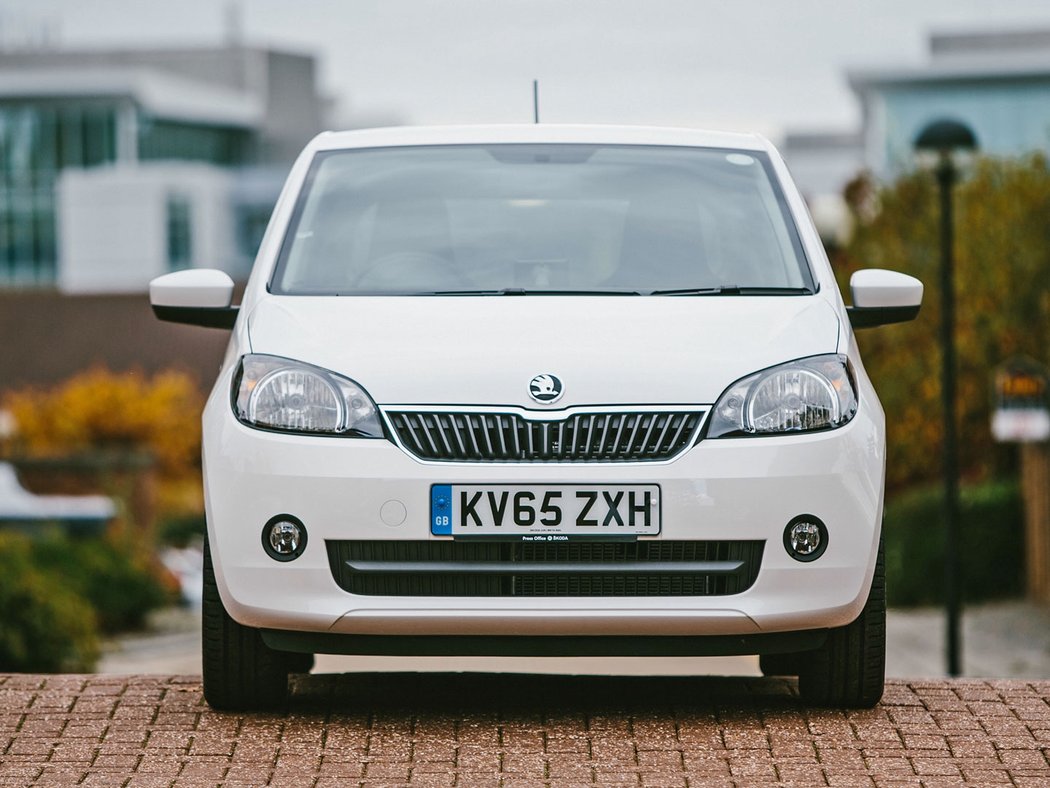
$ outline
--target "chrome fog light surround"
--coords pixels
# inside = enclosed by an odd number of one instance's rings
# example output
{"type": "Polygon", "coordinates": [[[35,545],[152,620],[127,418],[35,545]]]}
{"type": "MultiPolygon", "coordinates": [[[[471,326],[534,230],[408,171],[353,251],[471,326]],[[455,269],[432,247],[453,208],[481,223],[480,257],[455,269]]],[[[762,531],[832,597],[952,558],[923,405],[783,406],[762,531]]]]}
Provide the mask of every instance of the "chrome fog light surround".
{"type": "Polygon", "coordinates": [[[820,519],[812,515],[804,514],[793,518],[785,527],[783,539],[785,549],[792,558],[801,562],[809,562],[814,561],[823,555],[827,547],[828,541],[828,532],[826,527],[820,519]]]}
{"type": "Polygon", "coordinates": [[[273,517],[266,523],[262,531],[262,544],[265,551],[271,558],[277,561],[286,562],[296,559],[304,552],[307,542],[307,531],[301,520],[289,514],[281,514],[273,517]]]}

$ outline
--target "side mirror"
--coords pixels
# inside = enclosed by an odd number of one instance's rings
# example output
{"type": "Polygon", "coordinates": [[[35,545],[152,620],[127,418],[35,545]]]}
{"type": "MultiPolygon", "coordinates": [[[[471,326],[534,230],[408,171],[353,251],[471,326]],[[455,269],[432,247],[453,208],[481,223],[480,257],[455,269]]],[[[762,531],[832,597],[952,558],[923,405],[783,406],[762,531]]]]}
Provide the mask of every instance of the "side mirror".
{"type": "Polygon", "coordinates": [[[229,329],[233,327],[238,313],[239,306],[231,306],[235,282],[225,272],[213,269],[188,269],[167,274],[151,280],[149,287],[150,301],[155,315],[159,320],[208,327],[229,329]]]}
{"type": "Polygon", "coordinates": [[[921,306],[924,287],[921,281],[909,275],[882,269],[866,269],[853,273],[850,282],[853,305],[847,309],[852,327],[856,329],[909,321],[917,316],[921,306]]]}

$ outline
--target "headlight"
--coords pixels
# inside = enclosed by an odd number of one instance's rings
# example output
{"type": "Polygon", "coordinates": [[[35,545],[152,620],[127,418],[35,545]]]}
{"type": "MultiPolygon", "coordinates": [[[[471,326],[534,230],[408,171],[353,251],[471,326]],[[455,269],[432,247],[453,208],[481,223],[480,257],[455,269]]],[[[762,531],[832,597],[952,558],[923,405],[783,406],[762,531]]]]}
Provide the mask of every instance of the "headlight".
{"type": "Polygon", "coordinates": [[[755,434],[777,434],[835,428],[847,423],[857,411],[857,399],[845,356],[831,354],[802,359],[771,368],[737,381],[722,395],[715,406],[707,433],[708,437],[755,434]]]}
{"type": "Polygon", "coordinates": [[[239,420],[251,426],[283,431],[303,433],[335,434],[362,437],[383,437],[376,407],[369,395],[354,381],[323,369],[300,362],[274,356],[251,354],[242,358],[239,372],[234,381],[234,409],[239,420]]]}

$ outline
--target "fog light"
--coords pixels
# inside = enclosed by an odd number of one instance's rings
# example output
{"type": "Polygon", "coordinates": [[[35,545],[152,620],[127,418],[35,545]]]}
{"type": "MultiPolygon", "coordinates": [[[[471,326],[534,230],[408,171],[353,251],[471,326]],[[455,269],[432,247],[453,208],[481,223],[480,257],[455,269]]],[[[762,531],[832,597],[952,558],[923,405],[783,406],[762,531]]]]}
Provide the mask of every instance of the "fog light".
{"type": "Polygon", "coordinates": [[[301,555],[305,549],[307,541],[307,533],[304,525],[298,518],[285,514],[272,517],[263,528],[262,537],[262,542],[264,549],[271,558],[278,561],[291,561],[301,555]]]}
{"type": "Polygon", "coordinates": [[[796,560],[806,562],[815,560],[821,556],[826,549],[828,540],[828,533],[824,524],[817,518],[811,515],[802,515],[793,519],[786,527],[784,533],[784,545],[789,555],[796,560]]]}

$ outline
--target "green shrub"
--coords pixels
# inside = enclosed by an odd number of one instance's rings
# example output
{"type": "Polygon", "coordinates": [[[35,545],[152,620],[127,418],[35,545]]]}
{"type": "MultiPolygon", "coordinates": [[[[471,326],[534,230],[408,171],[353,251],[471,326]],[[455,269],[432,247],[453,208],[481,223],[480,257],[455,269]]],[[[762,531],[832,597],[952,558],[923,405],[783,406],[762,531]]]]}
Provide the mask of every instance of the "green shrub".
{"type": "Polygon", "coordinates": [[[142,627],[149,612],[172,601],[170,591],[162,581],[158,568],[148,551],[138,547],[134,540],[117,534],[99,538],[73,539],[57,536],[40,539],[33,546],[34,562],[39,569],[61,576],[64,586],[77,593],[95,609],[101,630],[109,633],[142,627]]]}
{"type": "Polygon", "coordinates": [[[31,542],[25,536],[0,532],[0,553],[3,557],[3,566],[0,572],[0,612],[0,672],[87,672],[92,670],[98,655],[95,614],[92,607],[67,586],[62,576],[40,570],[33,562],[31,542]]]}
{"type": "Polygon", "coordinates": [[[183,548],[187,546],[197,538],[203,539],[206,533],[206,519],[203,513],[197,514],[186,514],[170,516],[162,519],[158,527],[157,540],[162,544],[183,548]]]}
{"type": "MultiPolygon", "coordinates": [[[[972,602],[1023,595],[1024,589],[1024,529],[1021,497],[1017,482],[989,481],[961,489],[959,562],[961,594],[964,600],[972,602]]],[[[943,488],[924,487],[896,495],[887,501],[884,526],[885,536],[888,603],[893,606],[935,605],[944,602],[944,557],[943,488]]]]}

